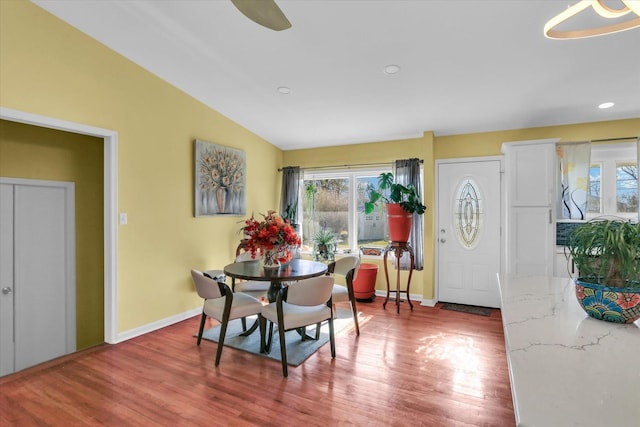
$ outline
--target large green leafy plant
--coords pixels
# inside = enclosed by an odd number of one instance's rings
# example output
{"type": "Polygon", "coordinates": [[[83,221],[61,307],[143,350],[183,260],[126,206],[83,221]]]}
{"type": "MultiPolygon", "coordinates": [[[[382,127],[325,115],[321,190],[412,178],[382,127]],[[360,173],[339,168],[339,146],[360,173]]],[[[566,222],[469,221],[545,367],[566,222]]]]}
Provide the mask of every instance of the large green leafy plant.
{"type": "Polygon", "coordinates": [[[416,213],[421,215],[426,211],[426,206],[422,204],[420,197],[415,186],[411,185],[405,186],[394,181],[394,175],[390,172],[383,172],[378,177],[378,189],[369,186],[368,193],[369,200],[365,202],[365,214],[371,214],[380,203],[399,203],[405,211],[411,213],[416,213]]]}
{"type": "Polygon", "coordinates": [[[591,283],[595,283],[613,287],[640,287],[640,224],[635,224],[623,219],[617,218],[601,217],[590,221],[577,227],[570,233],[567,247],[578,270],[580,280],[591,283]]]}

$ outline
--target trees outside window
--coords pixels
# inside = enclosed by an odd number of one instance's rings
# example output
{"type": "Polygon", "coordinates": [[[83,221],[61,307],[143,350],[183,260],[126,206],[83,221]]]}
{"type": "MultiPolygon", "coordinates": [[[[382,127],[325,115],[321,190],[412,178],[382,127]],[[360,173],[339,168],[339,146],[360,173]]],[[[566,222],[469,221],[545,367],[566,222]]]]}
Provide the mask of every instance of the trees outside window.
{"type": "Polygon", "coordinates": [[[357,252],[362,245],[387,246],[388,236],[384,211],[372,213],[368,215],[364,215],[364,204],[369,186],[377,187],[377,178],[382,171],[390,171],[390,169],[378,169],[314,172],[305,172],[303,188],[303,220],[302,229],[304,250],[313,251],[312,237],[319,231],[329,231],[338,237],[337,247],[339,251],[346,251],[357,252]]]}
{"type": "Polygon", "coordinates": [[[637,218],[638,208],[638,169],[636,144],[605,144],[592,147],[592,161],[590,169],[588,200],[587,206],[588,218],[592,218],[601,215],[613,215],[633,219],[637,218]]]}

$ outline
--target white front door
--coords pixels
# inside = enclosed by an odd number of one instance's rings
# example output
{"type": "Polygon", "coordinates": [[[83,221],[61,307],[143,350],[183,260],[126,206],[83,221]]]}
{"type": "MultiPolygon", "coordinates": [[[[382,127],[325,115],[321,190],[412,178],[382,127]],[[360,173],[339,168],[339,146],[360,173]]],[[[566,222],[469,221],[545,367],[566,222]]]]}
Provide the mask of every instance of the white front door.
{"type": "Polygon", "coordinates": [[[447,161],[437,162],[437,205],[436,236],[437,268],[436,277],[437,299],[442,302],[447,302],[488,307],[499,307],[499,293],[496,275],[500,270],[501,254],[501,181],[500,177],[501,161],[497,157],[485,160],[447,161]]]}
{"type": "Polygon", "coordinates": [[[0,246],[0,342],[0,375],[5,375],[75,351],[75,241],[74,187],[73,183],[4,179],[0,179],[0,233],[2,242],[0,246]]]}

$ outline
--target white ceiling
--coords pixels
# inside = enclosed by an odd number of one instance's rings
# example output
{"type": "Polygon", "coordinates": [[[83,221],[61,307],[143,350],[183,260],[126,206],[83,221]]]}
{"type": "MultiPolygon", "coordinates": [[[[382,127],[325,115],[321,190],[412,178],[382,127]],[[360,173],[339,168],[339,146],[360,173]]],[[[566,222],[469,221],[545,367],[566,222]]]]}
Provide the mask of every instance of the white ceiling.
{"type": "Polygon", "coordinates": [[[432,129],[436,136],[640,117],[640,29],[600,37],[577,40],[549,40],[542,35],[545,22],[568,6],[567,1],[533,0],[351,0],[276,0],[293,27],[280,33],[259,26],[242,15],[228,0],[33,0],[37,4],[283,150],[417,137],[432,129]],[[397,63],[402,70],[392,77],[383,73],[384,66],[397,63]],[[617,103],[612,109],[600,110],[596,106],[608,100],[617,103]],[[291,94],[283,95],[276,90],[282,85],[291,88],[291,94]]]}

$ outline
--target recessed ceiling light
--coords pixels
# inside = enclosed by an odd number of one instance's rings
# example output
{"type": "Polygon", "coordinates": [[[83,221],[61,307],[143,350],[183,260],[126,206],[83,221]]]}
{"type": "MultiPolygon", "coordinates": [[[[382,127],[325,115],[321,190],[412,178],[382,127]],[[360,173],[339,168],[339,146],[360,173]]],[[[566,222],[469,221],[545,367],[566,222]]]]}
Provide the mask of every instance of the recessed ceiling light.
{"type": "Polygon", "coordinates": [[[396,74],[400,71],[400,67],[398,65],[394,65],[392,64],[384,67],[384,73],[388,75],[392,75],[396,74]]]}
{"type": "Polygon", "coordinates": [[[599,105],[598,104],[598,108],[603,109],[605,109],[613,107],[616,104],[613,102],[606,102],[599,105]]]}
{"type": "Polygon", "coordinates": [[[278,87],[277,90],[280,94],[290,94],[292,92],[290,88],[289,87],[281,86],[282,87],[278,87]]]}

